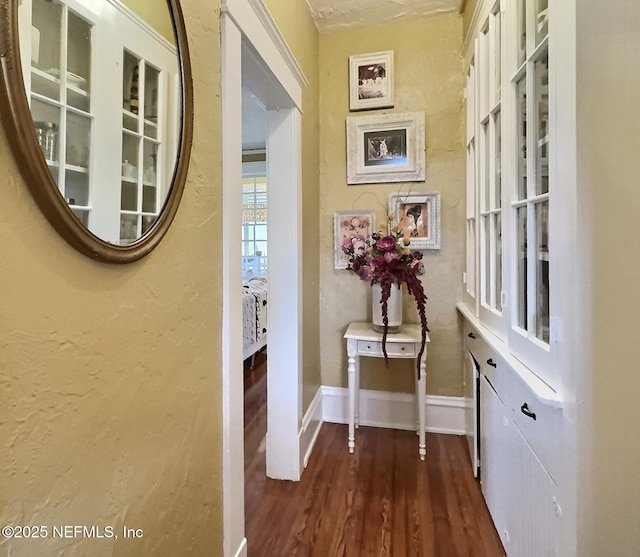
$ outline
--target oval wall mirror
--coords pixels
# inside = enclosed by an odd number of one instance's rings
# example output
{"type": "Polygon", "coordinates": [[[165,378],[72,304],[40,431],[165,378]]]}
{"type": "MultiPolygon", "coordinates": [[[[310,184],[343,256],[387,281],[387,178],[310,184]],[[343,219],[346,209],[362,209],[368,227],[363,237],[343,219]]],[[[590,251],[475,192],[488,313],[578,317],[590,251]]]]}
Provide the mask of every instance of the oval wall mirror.
{"type": "Polygon", "coordinates": [[[185,28],[179,0],[0,0],[0,58],[3,83],[0,91],[0,109],[12,150],[25,180],[41,210],[64,239],[83,254],[100,261],[123,263],[139,260],[157,246],[173,220],[183,191],[191,148],[193,117],[191,74],[185,28]]]}

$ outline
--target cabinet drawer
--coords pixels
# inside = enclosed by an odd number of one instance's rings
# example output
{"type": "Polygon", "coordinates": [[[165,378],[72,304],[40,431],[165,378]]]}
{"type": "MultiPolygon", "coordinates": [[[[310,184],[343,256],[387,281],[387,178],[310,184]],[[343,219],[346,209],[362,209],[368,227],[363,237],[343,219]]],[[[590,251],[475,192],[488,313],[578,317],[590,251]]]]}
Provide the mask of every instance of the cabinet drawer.
{"type": "MultiPolygon", "coordinates": [[[[389,356],[400,357],[416,357],[415,344],[410,342],[403,343],[401,342],[389,342],[387,339],[386,348],[387,353],[389,356]]],[[[363,341],[359,340],[357,347],[358,354],[362,355],[379,356],[383,356],[382,343],[375,341],[363,341]]]]}
{"type": "Polygon", "coordinates": [[[490,349],[483,355],[483,359],[480,363],[481,371],[487,378],[493,387],[506,405],[509,405],[509,402],[512,398],[512,394],[513,370],[497,352],[490,349]]]}
{"type": "Polygon", "coordinates": [[[475,338],[467,336],[465,343],[467,348],[479,365],[482,374],[487,378],[498,395],[506,404],[508,400],[510,391],[509,387],[512,370],[508,368],[505,362],[479,335],[475,334],[475,338]]]}
{"type": "Polygon", "coordinates": [[[483,363],[489,358],[489,346],[473,328],[465,324],[464,335],[464,344],[466,348],[473,356],[480,366],[482,367],[483,363]]]}
{"type": "Polygon", "coordinates": [[[486,355],[489,349],[488,345],[473,326],[465,322],[463,331],[464,337],[464,343],[467,349],[473,354],[475,359],[480,363],[486,360],[487,356],[486,355]]]}
{"type": "Polygon", "coordinates": [[[558,410],[539,401],[532,393],[519,376],[514,373],[511,388],[510,398],[514,421],[524,437],[550,476],[557,481],[557,442],[559,431],[559,423],[560,415],[558,410]]]}

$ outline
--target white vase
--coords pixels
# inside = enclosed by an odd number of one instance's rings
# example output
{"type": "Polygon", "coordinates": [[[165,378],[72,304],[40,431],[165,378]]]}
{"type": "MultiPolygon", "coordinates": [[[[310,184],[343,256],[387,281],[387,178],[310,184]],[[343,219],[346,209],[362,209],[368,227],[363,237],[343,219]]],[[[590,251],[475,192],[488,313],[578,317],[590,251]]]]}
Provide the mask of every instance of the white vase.
{"type": "MultiPolygon", "coordinates": [[[[388,329],[388,333],[396,333],[400,331],[402,324],[402,290],[396,284],[392,284],[389,297],[387,303],[388,329]]],[[[384,326],[382,312],[382,305],[381,301],[382,295],[382,286],[378,283],[372,284],[372,319],[374,331],[384,332],[384,326]]]]}

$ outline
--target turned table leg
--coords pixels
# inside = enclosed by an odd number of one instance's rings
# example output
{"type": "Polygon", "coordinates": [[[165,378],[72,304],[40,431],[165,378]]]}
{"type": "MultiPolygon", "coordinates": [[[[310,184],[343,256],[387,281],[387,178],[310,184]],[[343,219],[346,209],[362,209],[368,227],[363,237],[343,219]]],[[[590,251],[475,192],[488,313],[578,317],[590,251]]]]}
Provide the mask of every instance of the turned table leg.
{"type": "Polygon", "coordinates": [[[349,339],[347,342],[348,364],[348,392],[349,398],[348,407],[348,446],[350,454],[354,452],[355,444],[355,425],[356,403],[356,393],[358,386],[356,382],[357,378],[357,367],[358,365],[356,351],[356,341],[349,339]]]}
{"type": "Polygon", "coordinates": [[[425,460],[426,454],[425,416],[426,394],[426,379],[425,366],[426,368],[425,356],[423,355],[420,362],[420,377],[417,383],[418,414],[419,420],[419,429],[418,433],[419,437],[419,456],[421,460],[425,460]]]}

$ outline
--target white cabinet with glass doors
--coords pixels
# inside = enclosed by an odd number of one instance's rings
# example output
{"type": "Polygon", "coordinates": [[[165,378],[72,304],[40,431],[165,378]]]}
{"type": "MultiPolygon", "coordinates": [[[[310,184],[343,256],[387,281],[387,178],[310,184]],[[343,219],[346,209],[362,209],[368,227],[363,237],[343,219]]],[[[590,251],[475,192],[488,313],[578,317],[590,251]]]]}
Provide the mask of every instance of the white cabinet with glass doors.
{"type": "Polygon", "coordinates": [[[127,244],[144,234],[157,218],[173,171],[173,160],[166,160],[165,152],[175,152],[177,127],[178,75],[176,47],[161,36],[117,0],[105,0],[99,13],[92,11],[90,4],[76,0],[24,0],[20,7],[19,19],[23,75],[38,140],[49,168],[61,194],[80,221],[96,235],[113,244],[127,244]],[[137,97],[137,111],[131,107],[132,91],[137,97]]]}
{"type": "Polygon", "coordinates": [[[95,102],[93,97],[92,66],[96,55],[94,47],[97,17],[80,4],[55,2],[44,0],[25,1],[21,8],[21,26],[23,71],[37,137],[48,167],[62,194],[74,213],[87,226],[91,214],[90,184],[93,178],[92,149],[102,149],[106,146],[95,139],[95,102]]]}
{"type": "Polygon", "coordinates": [[[163,198],[158,179],[159,162],[161,162],[163,144],[160,133],[163,122],[159,117],[159,106],[162,106],[161,97],[161,70],[143,58],[124,48],[123,55],[122,128],[122,152],[120,238],[121,243],[128,243],[146,233],[155,221],[163,198]]]}
{"type": "Polygon", "coordinates": [[[550,111],[548,22],[549,8],[547,0],[515,0],[511,2],[484,2],[475,41],[469,45],[466,95],[467,111],[466,143],[467,147],[467,258],[465,302],[483,324],[505,343],[510,351],[553,389],[559,384],[552,361],[553,328],[550,266],[552,262],[549,215],[553,192],[553,177],[550,171],[550,149],[553,145],[553,124],[550,111]]]}

